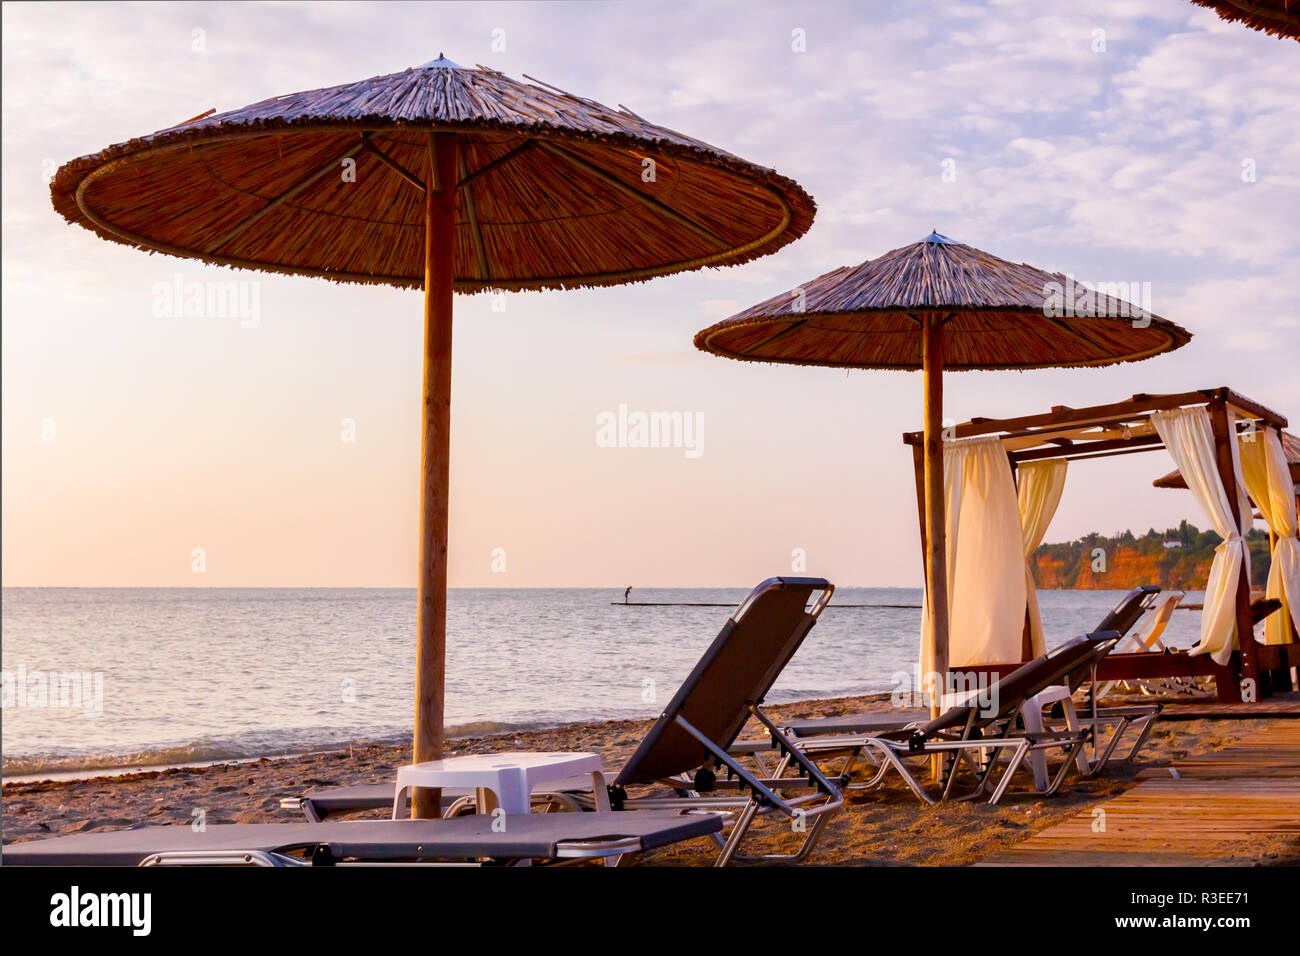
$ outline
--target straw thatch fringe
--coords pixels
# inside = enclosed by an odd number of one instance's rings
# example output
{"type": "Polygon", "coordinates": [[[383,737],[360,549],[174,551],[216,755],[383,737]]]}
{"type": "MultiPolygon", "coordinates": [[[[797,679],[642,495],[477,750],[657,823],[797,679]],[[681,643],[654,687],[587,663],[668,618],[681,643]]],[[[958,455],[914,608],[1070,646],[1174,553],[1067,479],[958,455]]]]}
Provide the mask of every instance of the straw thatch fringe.
{"type": "Polygon", "coordinates": [[[679,271],[740,263],[772,252],[806,232],[816,209],[811,197],[793,181],[697,140],[550,87],[520,83],[494,71],[437,66],[271,99],[234,111],[201,118],[68,162],[50,184],[54,206],[65,218],[114,241],[213,264],[419,289],[423,282],[423,183],[432,179],[425,142],[429,130],[456,134],[466,188],[458,189],[455,265],[457,290],[567,288],[637,281],[679,271]],[[355,162],[355,182],[343,181],[344,160],[355,162]],[[653,182],[642,178],[648,160],[654,160],[653,182]]]}
{"type": "Polygon", "coordinates": [[[1222,19],[1232,22],[1241,22],[1254,29],[1282,38],[1291,38],[1300,41],[1300,5],[1294,0],[1191,0],[1195,4],[1216,11],[1222,19]]]}
{"type": "Polygon", "coordinates": [[[702,350],[742,360],[852,368],[911,369],[921,368],[921,312],[943,315],[945,367],[952,370],[1091,366],[1138,360],[1184,345],[1191,335],[1178,325],[1104,292],[1090,294],[1066,276],[1003,260],[972,247],[939,237],[900,248],[860,265],[835,269],[789,292],[782,293],[697,333],[694,344],[702,350]],[[1046,315],[1054,287],[1062,292],[1056,315],[1046,315]]]}

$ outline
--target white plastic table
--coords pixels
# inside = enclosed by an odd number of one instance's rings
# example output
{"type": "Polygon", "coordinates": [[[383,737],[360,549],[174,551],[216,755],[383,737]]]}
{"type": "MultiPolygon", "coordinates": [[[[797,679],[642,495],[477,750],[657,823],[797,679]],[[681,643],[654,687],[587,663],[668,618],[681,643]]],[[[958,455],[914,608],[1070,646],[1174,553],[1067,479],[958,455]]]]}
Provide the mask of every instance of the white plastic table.
{"type": "MultiPolygon", "coordinates": [[[[1022,713],[1027,733],[1044,731],[1043,709],[1053,703],[1061,702],[1070,731],[1077,731],[1082,727],[1069,690],[1065,685],[1055,685],[1026,700],[1022,706],[1022,713]]],[[[1036,790],[1045,790],[1048,784],[1048,773],[1047,758],[1044,751],[1038,750],[1029,754],[1028,759],[1033,772],[1036,790]]],[[[1081,775],[1088,776],[1090,767],[1085,748],[1081,746],[1075,755],[1076,765],[1081,775]]]]}
{"type": "Polygon", "coordinates": [[[507,814],[521,814],[530,812],[531,792],[538,786],[586,773],[601,773],[601,759],[598,754],[574,752],[512,752],[499,754],[466,755],[404,766],[398,770],[392,819],[397,819],[404,805],[403,792],[414,787],[437,788],[472,788],[479,792],[489,791],[495,795],[498,806],[507,814]]]}

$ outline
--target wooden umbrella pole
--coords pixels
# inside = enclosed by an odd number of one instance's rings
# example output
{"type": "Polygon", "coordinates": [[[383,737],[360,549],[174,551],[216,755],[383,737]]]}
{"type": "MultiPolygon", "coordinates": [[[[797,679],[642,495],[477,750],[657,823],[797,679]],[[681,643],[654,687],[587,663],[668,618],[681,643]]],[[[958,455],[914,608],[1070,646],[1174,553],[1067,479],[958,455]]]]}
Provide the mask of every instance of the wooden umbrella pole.
{"type": "MultiPolygon", "coordinates": [[[[946,570],[946,531],[942,433],[943,403],[942,391],[943,345],[941,317],[934,313],[925,313],[923,319],[922,343],[924,386],[924,467],[927,533],[925,542],[927,602],[931,622],[932,644],[932,671],[938,675],[941,683],[932,688],[931,715],[937,717],[941,709],[941,695],[946,691],[949,655],[948,638],[949,627],[946,570]]],[[[937,773],[941,766],[937,757],[932,760],[932,772],[937,773]]]]}
{"type": "MultiPolygon", "coordinates": [[[[414,762],[441,759],[443,746],[450,421],[456,177],[456,145],[450,134],[429,134],[431,176],[425,194],[425,325],[422,418],[420,524],[414,762]]],[[[412,817],[433,818],[440,815],[440,791],[421,787],[412,794],[412,817]]]]}

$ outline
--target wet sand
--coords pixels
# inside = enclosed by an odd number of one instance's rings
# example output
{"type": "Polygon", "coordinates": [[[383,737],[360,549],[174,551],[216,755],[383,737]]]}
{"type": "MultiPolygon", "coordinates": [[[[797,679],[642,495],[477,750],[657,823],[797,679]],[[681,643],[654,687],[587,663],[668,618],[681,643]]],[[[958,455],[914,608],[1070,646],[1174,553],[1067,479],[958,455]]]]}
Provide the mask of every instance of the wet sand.
{"type": "MultiPolygon", "coordinates": [[[[396,768],[410,761],[410,747],[359,743],[346,750],[280,758],[72,780],[5,783],[0,798],[0,834],[5,844],[60,834],[148,825],[190,825],[200,810],[207,823],[292,822],[303,818],[279,807],[280,797],[295,796],[310,788],[393,780],[396,768]]],[[[1132,786],[1137,772],[1188,756],[1220,750],[1267,722],[1261,720],[1203,720],[1158,723],[1139,759],[1131,765],[1112,764],[1103,777],[1082,781],[1070,776],[1060,793],[1046,798],[1015,792],[1029,778],[1023,774],[997,807],[968,801],[925,808],[893,774],[887,786],[868,792],[850,792],[846,808],[831,821],[807,863],[829,865],[964,865],[977,862],[1132,786]]],[[[632,753],[651,720],[576,723],[550,729],[469,738],[450,742],[448,755],[522,750],[545,751],[582,750],[600,753],[607,770],[616,770],[632,753]]],[[[796,703],[769,708],[778,719],[889,710],[888,697],[876,696],[796,703]]],[[[799,842],[786,818],[773,814],[755,824],[745,852],[788,852],[799,842]]],[[[700,840],[644,855],[637,861],[645,864],[706,865],[716,854],[710,843],[700,840]]],[[[1300,843],[1263,839],[1248,849],[1249,862],[1265,865],[1300,865],[1300,843]]]]}

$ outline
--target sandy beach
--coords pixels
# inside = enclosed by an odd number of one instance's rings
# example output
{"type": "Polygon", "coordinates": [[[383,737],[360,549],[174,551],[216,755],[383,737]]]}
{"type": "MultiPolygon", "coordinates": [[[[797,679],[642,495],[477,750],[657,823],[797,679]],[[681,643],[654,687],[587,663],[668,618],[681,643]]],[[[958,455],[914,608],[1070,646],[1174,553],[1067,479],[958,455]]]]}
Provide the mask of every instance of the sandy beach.
{"type": "MultiPolygon", "coordinates": [[[[201,809],[208,823],[288,822],[301,818],[280,808],[279,800],[311,788],[389,780],[410,757],[409,747],[357,743],[347,749],[291,757],[72,780],[5,783],[2,795],[2,836],[5,844],[60,834],[153,825],[189,825],[201,809]]],[[[998,807],[976,802],[924,807],[895,778],[882,790],[850,793],[847,808],[833,820],[807,863],[815,865],[890,865],[959,866],[975,863],[1130,788],[1140,770],[1224,749],[1274,721],[1203,719],[1162,722],[1155,727],[1141,756],[1131,765],[1112,765],[1104,776],[1089,780],[1069,779],[1060,793],[1046,799],[1011,790],[998,807]]],[[[649,727],[649,720],[572,723],[551,729],[459,739],[451,743],[451,754],[524,750],[587,750],[600,753],[608,770],[621,766],[649,727]]],[[[802,702],[770,709],[779,718],[887,710],[889,698],[876,696],[802,702]]],[[[1300,864],[1300,841],[1263,836],[1235,851],[1241,863],[1267,866],[1300,864]]],[[[713,861],[713,848],[702,840],[644,855],[635,862],[653,865],[707,865],[713,861]]],[[[748,849],[789,850],[794,840],[784,819],[769,818],[756,824],[748,849]]]]}

